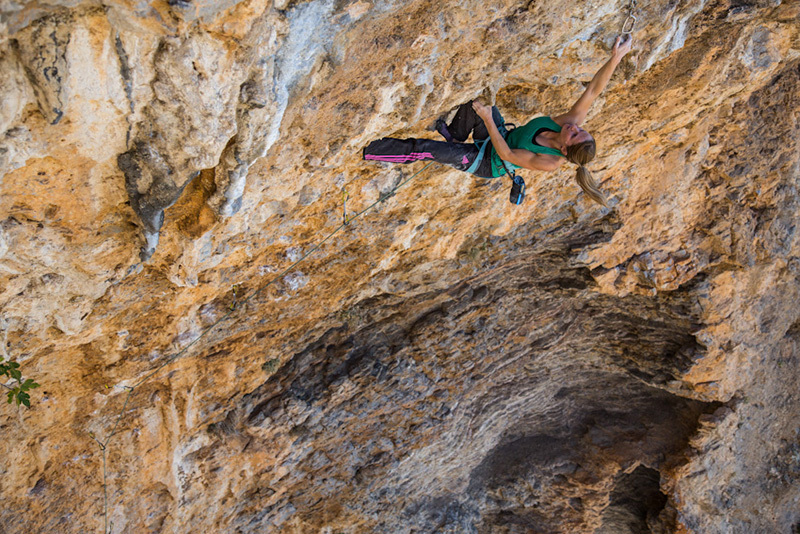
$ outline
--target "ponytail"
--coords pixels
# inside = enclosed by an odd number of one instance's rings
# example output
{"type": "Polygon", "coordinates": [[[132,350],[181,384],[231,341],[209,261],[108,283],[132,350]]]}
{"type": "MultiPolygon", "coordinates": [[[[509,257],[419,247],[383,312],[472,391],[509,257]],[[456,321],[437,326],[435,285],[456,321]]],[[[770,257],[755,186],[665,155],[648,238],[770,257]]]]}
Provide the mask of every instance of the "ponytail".
{"type": "Polygon", "coordinates": [[[598,187],[591,174],[585,166],[581,165],[577,168],[576,179],[577,182],[584,192],[586,196],[607,208],[609,207],[605,196],[598,187]]]}
{"type": "Polygon", "coordinates": [[[590,172],[584,165],[594,158],[596,150],[595,140],[590,140],[567,147],[567,160],[578,165],[576,176],[576,180],[578,184],[584,192],[586,196],[605,207],[609,207],[606,198],[602,191],[599,189],[590,172]]]}

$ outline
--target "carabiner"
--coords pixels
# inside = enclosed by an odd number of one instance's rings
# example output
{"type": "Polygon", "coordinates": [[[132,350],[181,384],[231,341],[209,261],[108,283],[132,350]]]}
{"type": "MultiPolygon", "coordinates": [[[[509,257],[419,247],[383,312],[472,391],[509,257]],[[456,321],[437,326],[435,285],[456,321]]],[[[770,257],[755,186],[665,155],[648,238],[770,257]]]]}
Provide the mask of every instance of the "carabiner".
{"type": "Polygon", "coordinates": [[[626,19],[623,24],[621,34],[624,35],[628,34],[632,34],[637,18],[631,13],[626,19]],[[630,21],[630,28],[626,29],[629,23],[630,21]]]}

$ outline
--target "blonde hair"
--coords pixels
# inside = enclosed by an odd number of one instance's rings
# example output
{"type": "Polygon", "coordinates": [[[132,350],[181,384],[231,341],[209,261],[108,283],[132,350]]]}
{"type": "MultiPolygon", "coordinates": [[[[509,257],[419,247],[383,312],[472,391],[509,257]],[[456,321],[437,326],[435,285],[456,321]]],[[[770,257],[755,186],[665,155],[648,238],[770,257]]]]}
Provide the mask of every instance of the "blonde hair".
{"type": "Polygon", "coordinates": [[[609,207],[605,196],[601,190],[599,189],[590,172],[584,165],[594,158],[596,151],[596,143],[592,138],[591,140],[571,145],[567,149],[567,153],[566,157],[569,161],[578,165],[576,176],[576,181],[588,197],[606,207],[609,207]]]}

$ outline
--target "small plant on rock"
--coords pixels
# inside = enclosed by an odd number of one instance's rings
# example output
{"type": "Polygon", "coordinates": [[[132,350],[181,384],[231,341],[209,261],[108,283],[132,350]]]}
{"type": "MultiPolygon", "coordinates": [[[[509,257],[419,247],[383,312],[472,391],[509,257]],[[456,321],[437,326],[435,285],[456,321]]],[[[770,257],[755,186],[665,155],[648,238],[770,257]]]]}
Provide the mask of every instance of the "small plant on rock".
{"type": "Polygon", "coordinates": [[[14,399],[19,407],[21,403],[30,409],[30,397],[28,391],[41,386],[32,379],[24,379],[20,370],[20,364],[13,361],[4,362],[5,358],[0,355],[0,374],[16,380],[17,385],[13,386],[4,386],[9,390],[7,394],[7,402],[10,404],[14,399]]]}
{"type": "Polygon", "coordinates": [[[279,358],[273,358],[266,361],[262,366],[262,370],[271,375],[278,369],[280,362],[279,358]]]}

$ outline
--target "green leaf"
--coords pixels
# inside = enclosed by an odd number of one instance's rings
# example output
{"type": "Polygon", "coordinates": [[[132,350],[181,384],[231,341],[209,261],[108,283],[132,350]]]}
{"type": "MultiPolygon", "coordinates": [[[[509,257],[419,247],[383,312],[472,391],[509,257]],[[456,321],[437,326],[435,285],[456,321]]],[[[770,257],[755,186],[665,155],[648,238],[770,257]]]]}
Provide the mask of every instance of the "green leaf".
{"type": "MultiPolygon", "coordinates": [[[[30,409],[30,395],[26,392],[41,386],[31,378],[24,379],[20,370],[21,365],[17,362],[13,361],[8,361],[0,365],[0,376],[4,375],[16,380],[18,384],[7,392],[7,403],[11,404],[12,400],[16,402],[17,406],[23,404],[30,409]]],[[[4,357],[0,356],[0,362],[4,360],[4,357]]]]}
{"type": "Polygon", "coordinates": [[[41,386],[37,383],[33,381],[35,380],[29,378],[23,383],[20,386],[23,391],[25,391],[36,388],[41,386]]]}

